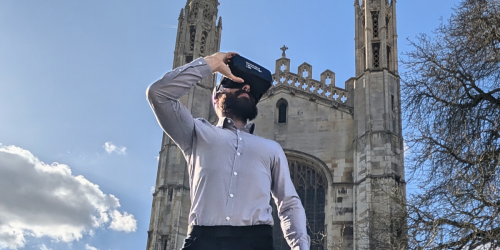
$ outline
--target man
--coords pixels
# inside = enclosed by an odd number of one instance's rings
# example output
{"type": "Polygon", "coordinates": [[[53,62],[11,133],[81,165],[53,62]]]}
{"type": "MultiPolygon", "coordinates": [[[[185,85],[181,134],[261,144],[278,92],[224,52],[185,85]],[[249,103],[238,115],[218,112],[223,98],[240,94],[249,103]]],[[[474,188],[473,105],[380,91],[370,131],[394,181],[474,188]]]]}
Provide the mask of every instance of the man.
{"type": "Polygon", "coordinates": [[[197,59],[168,73],[148,88],[147,97],[160,125],[182,151],[187,161],[190,180],[190,196],[192,204],[189,217],[188,235],[184,243],[183,250],[215,250],[219,249],[236,250],[273,250],[272,231],[273,220],[271,207],[269,203],[271,195],[276,203],[284,235],[292,250],[309,250],[310,239],[307,234],[305,212],[291,180],[287,161],[281,146],[275,142],[253,135],[254,123],[246,123],[257,116],[257,103],[261,96],[252,94],[251,84],[245,83],[243,79],[232,74],[227,64],[237,53],[220,53],[197,59]],[[214,91],[213,104],[219,118],[218,124],[214,126],[204,119],[193,119],[190,112],[177,100],[194,85],[203,78],[215,72],[220,73],[232,80],[232,84],[223,86],[219,84],[214,91]]]}

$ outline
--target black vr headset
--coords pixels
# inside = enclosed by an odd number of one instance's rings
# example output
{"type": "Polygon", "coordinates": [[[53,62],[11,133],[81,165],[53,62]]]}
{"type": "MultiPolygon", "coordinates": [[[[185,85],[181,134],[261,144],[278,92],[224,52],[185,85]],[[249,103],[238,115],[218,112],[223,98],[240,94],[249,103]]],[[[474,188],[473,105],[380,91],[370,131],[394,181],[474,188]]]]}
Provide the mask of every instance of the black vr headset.
{"type": "Polygon", "coordinates": [[[260,100],[262,96],[272,85],[272,79],[271,72],[265,68],[243,57],[238,55],[233,55],[228,64],[232,74],[243,79],[244,83],[235,82],[228,78],[223,76],[219,82],[216,87],[216,93],[221,89],[221,85],[224,88],[241,88],[247,83],[250,87],[250,95],[255,99],[256,103],[260,100]]]}

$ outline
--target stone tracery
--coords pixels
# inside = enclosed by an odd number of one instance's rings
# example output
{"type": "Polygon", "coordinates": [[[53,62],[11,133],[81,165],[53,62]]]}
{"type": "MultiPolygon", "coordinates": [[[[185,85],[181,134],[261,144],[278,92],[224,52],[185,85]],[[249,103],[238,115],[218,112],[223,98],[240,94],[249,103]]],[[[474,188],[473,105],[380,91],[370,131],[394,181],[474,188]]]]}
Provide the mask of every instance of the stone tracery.
{"type": "MultiPolygon", "coordinates": [[[[301,64],[298,69],[298,74],[289,71],[290,59],[283,57],[277,61],[275,73],[273,77],[274,82],[271,88],[275,88],[284,85],[291,87],[304,92],[312,94],[316,96],[326,98],[337,102],[346,103],[348,94],[346,90],[335,86],[335,73],[329,70],[325,70],[321,75],[321,80],[319,81],[312,78],[312,66],[306,63],[301,64]],[[334,99],[332,94],[337,94],[334,99]]],[[[283,52],[282,56],[284,55],[284,51],[288,49],[285,45],[281,49],[283,52]]],[[[272,94],[272,91],[267,94],[272,94]]]]}

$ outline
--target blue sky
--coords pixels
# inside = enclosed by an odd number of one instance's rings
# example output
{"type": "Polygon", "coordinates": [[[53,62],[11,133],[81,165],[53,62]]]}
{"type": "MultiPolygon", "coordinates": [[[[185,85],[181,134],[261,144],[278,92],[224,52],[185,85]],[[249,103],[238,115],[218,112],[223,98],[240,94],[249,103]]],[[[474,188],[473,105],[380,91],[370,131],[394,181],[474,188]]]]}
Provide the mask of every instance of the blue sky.
{"type": "MultiPolygon", "coordinates": [[[[133,0],[96,0],[74,1],[52,0],[1,0],[0,5],[0,142],[0,171],[7,169],[18,177],[7,189],[0,190],[0,198],[14,192],[18,200],[0,199],[0,245],[22,234],[24,238],[24,249],[58,250],[63,249],[145,249],[152,198],[150,188],[154,186],[162,133],[145,98],[146,87],[172,68],[177,22],[180,10],[186,4],[186,0],[143,1],[133,0]],[[103,202],[81,205],[102,212],[98,225],[73,217],[89,215],[84,212],[75,214],[67,223],[86,226],[78,231],[82,237],[65,238],[65,233],[37,233],[36,228],[58,228],[51,224],[22,225],[33,230],[2,235],[2,227],[11,222],[5,218],[5,209],[15,209],[18,216],[29,216],[50,207],[41,202],[23,203],[19,201],[34,193],[43,198],[49,191],[28,189],[44,186],[50,188],[49,178],[68,180],[74,188],[91,187],[92,197],[103,202]],[[42,162],[63,170],[57,174],[46,172],[38,177],[29,168],[31,163],[34,168],[43,169],[42,162]],[[6,163],[23,162],[22,172],[6,163]],[[75,177],[80,175],[90,183],[83,181],[75,177]]],[[[352,0],[315,0],[311,1],[285,0],[268,1],[262,0],[248,1],[220,0],[219,15],[223,17],[222,51],[236,51],[274,71],[274,61],[281,56],[280,46],[286,44],[293,72],[303,61],[313,65],[313,77],[318,79],[320,72],[329,69],[335,72],[337,86],[343,87],[343,82],[354,75],[354,9],[352,0]]],[[[408,1],[399,0],[397,12],[400,54],[410,49],[406,40],[421,32],[429,33],[440,24],[440,19],[449,17],[452,8],[459,1],[445,0],[430,0],[408,1]]],[[[49,211],[60,211],[52,207],[45,216],[55,216],[49,211]]]]}

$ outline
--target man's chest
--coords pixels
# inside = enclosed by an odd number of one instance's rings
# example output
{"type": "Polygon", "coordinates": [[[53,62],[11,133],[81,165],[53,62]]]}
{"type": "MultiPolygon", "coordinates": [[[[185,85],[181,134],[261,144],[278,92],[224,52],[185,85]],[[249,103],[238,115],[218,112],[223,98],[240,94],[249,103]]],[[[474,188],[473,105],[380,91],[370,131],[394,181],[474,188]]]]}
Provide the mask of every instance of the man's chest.
{"type": "Polygon", "coordinates": [[[247,178],[257,181],[265,181],[267,182],[271,180],[271,168],[274,162],[274,151],[272,147],[265,139],[240,131],[233,131],[225,129],[218,129],[208,134],[200,134],[196,139],[193,152],[193,164],[194,175],[200,178],[207,178],[211,180],[223,180],[247,178]]]}

